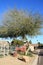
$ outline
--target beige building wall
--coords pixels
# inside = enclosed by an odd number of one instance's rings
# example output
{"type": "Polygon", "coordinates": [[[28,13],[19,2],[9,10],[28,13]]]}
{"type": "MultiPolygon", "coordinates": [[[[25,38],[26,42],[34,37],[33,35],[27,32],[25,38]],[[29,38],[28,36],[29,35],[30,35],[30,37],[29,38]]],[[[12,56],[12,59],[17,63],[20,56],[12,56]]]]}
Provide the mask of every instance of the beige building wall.
{"type": "Polygon", "coordinates": [[[9,53],[9,43],[5,41],[0,41],[0,54],[5,56],[5,54],[8,55],[9,53]]]}
{"type": "Polygon", "coordinates": [[[29,46],[29,49],[31,49],[31,51],[34,51],[34,46],[29,46]]]}

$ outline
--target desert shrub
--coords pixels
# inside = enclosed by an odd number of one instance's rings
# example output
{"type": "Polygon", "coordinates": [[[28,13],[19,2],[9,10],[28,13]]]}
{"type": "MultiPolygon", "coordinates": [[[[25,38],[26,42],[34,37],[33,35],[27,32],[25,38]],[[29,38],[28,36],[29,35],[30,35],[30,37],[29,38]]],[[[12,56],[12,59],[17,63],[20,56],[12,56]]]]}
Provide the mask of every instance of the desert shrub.
{"type": "Polygon", "coordinates": [[[24,42],[20,40],[13,40],[11,43],[11,45],[16,46],[20,46],[24,44],[24,42]]]}
{"type": "Polygon", "coordinates": [[[4,55],[0,54],[0,58],[3,58],[3,56],[4,55]]]}
{"type": "Polygon", "coordinates": [[[32,57],[34,55],[30,52],[28,52],[27,55],[28,56],[32,57]]]}

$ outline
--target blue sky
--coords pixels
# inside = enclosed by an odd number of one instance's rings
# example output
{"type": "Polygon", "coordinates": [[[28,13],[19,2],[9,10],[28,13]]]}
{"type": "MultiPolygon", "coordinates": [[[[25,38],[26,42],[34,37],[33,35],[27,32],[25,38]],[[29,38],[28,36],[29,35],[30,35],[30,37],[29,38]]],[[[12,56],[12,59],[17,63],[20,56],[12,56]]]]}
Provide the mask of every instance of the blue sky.
{"type": "MultiPolygon", "coordinates": [[[[30,11],[37,12],[39,12],[42,16],[43,14],[43,0],[0,0],[0,23],[1,25],[2,16],[4,12],[6,12],[9,8],[13,9],[15,6],[17,9],[21,9],[25,10],[26,9],[30,11]]],[[[42,44],[43,42],[43,35],[39,35],[41,36],[37,35],[39,36],[32,38],[33,39],[29,38],[28,37],[29,41],[31,39],[33,43],[36,43],[37,41],[37,40],[41,42],[42,44]]],[[[42,28],[42,30],[43,30],[43,29],[42,28]]]]}
{"type": "Polygon", "coordinates": [[[0,0],[0,7],[1,11],[0,9],[0,14],[4,12],[9,8],[14,8],[15,5],[18,9],[26,9],[34,11],[39,11],[42,15],[43,13],[43,0],[0,0]]]}

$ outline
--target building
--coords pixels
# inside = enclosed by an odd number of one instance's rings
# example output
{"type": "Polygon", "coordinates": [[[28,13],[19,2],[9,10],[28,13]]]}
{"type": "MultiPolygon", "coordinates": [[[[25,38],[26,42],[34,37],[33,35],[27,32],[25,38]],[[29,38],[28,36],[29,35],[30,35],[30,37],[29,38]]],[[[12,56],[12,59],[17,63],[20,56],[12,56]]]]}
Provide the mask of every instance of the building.
{"type": "Polygon", "coordinates": [[[38,47],[38,44],[29,44],[29,49],[32,51],[36,50],[34,49],[38,47]]]}
{"type": "Polygon", "coordinates": [[[28,50],[34,51],[38,46],[38,44],[30,44],[27,40],[24,45],[27,47],[29,47],[28,50]]]}
{"type": "Polygon", "coordinates": [[[6,41],[0,41],[0,55],[4,55],[4,56],[9,54],[9,43],[6,41]]]}
{"type": "Polygon", "coordinates": [[[31,49],[29,50],[34,51],[38,46],[38,44],[30,44],[29,42],[25,42],[24,46],[25,44],[26,47],[30,47],[27,49],[31,49]]]}

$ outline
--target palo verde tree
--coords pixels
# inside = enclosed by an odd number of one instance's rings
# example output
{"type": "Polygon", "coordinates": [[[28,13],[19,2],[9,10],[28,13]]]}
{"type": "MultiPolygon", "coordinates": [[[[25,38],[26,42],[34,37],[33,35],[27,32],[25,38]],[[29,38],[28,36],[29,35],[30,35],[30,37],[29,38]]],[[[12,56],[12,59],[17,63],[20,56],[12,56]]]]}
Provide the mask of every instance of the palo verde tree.
{"type": "Polygon", "coordinates": [[[30,14],[32,15],[30,15],[26,12],[19,10],[15,9],[13,10],[7,11],[9,12],[5,14],[3,22],[3,26],[1,27],[0,28],[0,36],[5,37],[15,37],[22,36],[20,37],[25,38],[26,35],[33,36],[38,35],[36,34],[40,34],[41,24],[42,26],[42,20],[41,16],[37,14],[37,15],[30,14]],[[2,30],[4,31],[1,31],[2,30]]]}

